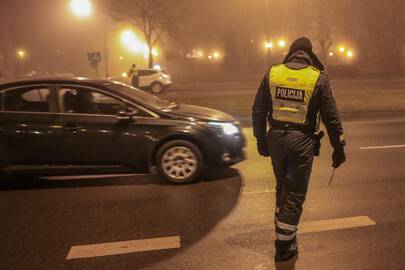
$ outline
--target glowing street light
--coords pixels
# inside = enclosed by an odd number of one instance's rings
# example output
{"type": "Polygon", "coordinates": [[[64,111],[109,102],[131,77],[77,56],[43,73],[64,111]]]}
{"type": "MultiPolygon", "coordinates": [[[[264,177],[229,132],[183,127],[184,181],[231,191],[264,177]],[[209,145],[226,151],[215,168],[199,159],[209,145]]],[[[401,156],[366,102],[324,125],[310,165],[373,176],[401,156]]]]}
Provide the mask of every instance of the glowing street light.
{"type": "Polygon", "coordinates": [[[354,55],[352,51],[348,51],[347,54],[348,58],[352,58],[354,55]]]}
{"type": "Polygon", "coordinates": [[[281,49],[282,48],[286,47],[286,41],[282,39],[278,41],[278,45],[281,49]]]}
{"type": "Polygon", "coordinates": [[[334,56],[334,53],[333,52],[329,52],[329,56],[334,56]]]}
{"type": "Polygon", "coordinates": [[[272,49],[273,47],[273,43],[271,42],[266,42],[265,44],[265,48],[268,49],[272,49]]]}
{"type": "Polygon", "coordinates": [[[122,45],[127,48],[127,49],[133,53],[144,52],[144,45],[136,35],[134,31],[130,30],[126,30],[122,32],[120,37],[122,45]]]}
{"type": "Polygon", "coordinates": [[[21,60],[23,60],[26,56],[26,52],[24,50],[20,49],[18,51],[17,49],[16,55],[17,53],[17,57],[21,60]]]}
{"type": "MultiPolygon", "coordinates": [[[[125,47],[131,52],[135,54],[138,53],[143,53],[145,59],[147,59],[149,54],[149,49],[146,43],[144,42],[139,38],[137,36],[133,30],[125,30],[121,32],[120,40],[121,38],[121,44],[125,47]]],[[[156,57],[159,56],[159,52],[158,52],[157,48],[152,48],[151,54],[156,57]]]]}
{"type": "MultiPolygon", "coordinates": [[[[69,8],[72,14],[77,17],[81,18],[85,18],[90,17],[93,13],[93,6],[91,0],[70,0],[69,3],[69,8]]],[[[109,79],[109,56],[108,41],[107,22],[104,22],[104,51],[105,73],[105,77],[109,79]]]]}
{"type": "Polygon", "coordinates": [[[90,0],[71,0],[69,6],[71,11],[75,16],[80,17],[90,17],[93,11],[92,2],[91,4],[90,0]]]}
{"type": "Polygon", "coordinates": [[[214,52],[213,55],[214,58],[217,59],[220,57],[220,53],[218,52],[214,52]]]}
{"type": "Polygon", "coordinates": [[[342,46],[340,46],[339,49],[339,51],[343,53],[344,52],[346,51],[346,48],[342,46]]]}

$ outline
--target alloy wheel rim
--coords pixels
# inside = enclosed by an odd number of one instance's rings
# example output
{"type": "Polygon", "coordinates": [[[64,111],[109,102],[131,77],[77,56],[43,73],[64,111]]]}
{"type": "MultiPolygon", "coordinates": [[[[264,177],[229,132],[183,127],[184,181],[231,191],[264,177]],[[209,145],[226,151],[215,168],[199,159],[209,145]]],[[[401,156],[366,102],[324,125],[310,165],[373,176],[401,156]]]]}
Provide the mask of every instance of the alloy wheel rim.
{"type": "Polygon", "coordinates": [[[160,93],[162,89],[161,85],[157,84],[154,84],[152,88],[155,93],[160,93]]]}
{"type": "Polygon", "coordinates": [[[163,154],[162,159],[162,167],[165,174],[176,180],[182,180],[187,178],[193,175],[197,169],[198,163],[197,158],[195,154],[190,148],[182,146],[177,146],[169,149],[163,154]]]}

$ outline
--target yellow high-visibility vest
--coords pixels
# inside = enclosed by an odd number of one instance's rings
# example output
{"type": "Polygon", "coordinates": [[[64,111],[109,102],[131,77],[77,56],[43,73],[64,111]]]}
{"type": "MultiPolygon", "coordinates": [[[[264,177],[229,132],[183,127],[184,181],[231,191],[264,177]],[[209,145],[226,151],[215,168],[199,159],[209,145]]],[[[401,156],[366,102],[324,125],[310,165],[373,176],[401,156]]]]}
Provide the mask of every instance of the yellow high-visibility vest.
{"type": "Polygon", "coordinates": [[[307,124],[307,116],[309,104],[311,99],[321,72],[311,66],[309,66],[303,69],[296,70],[288,68],[285,64],[280,64],[272,67],[270,71],[269,82],[272,100],[273,110],[272,116],[274,120],[298,124],[307,124]]]}

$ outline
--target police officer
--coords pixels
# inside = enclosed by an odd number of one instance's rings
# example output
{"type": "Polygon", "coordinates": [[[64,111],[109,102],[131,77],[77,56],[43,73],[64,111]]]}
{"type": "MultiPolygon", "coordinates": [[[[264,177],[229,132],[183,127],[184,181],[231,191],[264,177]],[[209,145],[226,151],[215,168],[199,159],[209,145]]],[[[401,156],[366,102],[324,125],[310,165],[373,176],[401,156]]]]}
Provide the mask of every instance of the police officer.
{"type": "Polygon", "coordinates": [[[131,83],[133,87],[139,88],[139,73],[138,69],[137,69],[135,64],[133,64],[128,73],[128,77],[132,78],[131,79],[131,83]]]}
{"type": "Polygon", "coordinates": [[[343,128],[338,113],[335,100],[329,79],[323,71],[324,67],[313,51],[311,41],[304,37],[296,40],[292,45],[283,63],[271,67],[269,72],[265,76],[257,93],[252,110],[252,120],[254,135],[257,140],[258,153],[263,156],[271,156],[274,173],[277,181],[276,188],[276,205],[275,222],[276,226],[275,261],[287,261],[298,255],[298,247],[296,235],[297,228],[302,212],[302,207],[305,200],[314,157],[314,136],[319,126],[319,115],[326,127],[330,142],[334,149],[332,157],[332,166],[337,169],[345,160],[343,128]],[[271,128],[267,131],[268,123],[271,128]]]}

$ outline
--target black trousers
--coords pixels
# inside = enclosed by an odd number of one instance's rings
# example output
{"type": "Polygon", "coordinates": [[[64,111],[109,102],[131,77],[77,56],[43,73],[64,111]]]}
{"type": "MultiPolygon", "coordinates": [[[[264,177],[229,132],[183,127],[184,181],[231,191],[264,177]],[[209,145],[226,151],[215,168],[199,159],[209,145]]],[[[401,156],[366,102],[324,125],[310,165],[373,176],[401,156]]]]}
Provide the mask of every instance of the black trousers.
{"type": "Polygon", "coordinates": [[[297,226],[303,211],[303,204],[305,201],[314,158],[314,149],[312,136],[296,130],[274,129],[269,131],[268,138],[269,145],[274,173],[277,181],[276,192],[276,213],[275,217],[276,229],[276,248],[278,244],[288,249],[288,243],[293,243],[296,239],[297,226]]]}
{"type": "Polygon", "coordinates": [[[133,87],[138,88],[139,88],[139,76],[132,76],[131,81],[133,87]]]}

